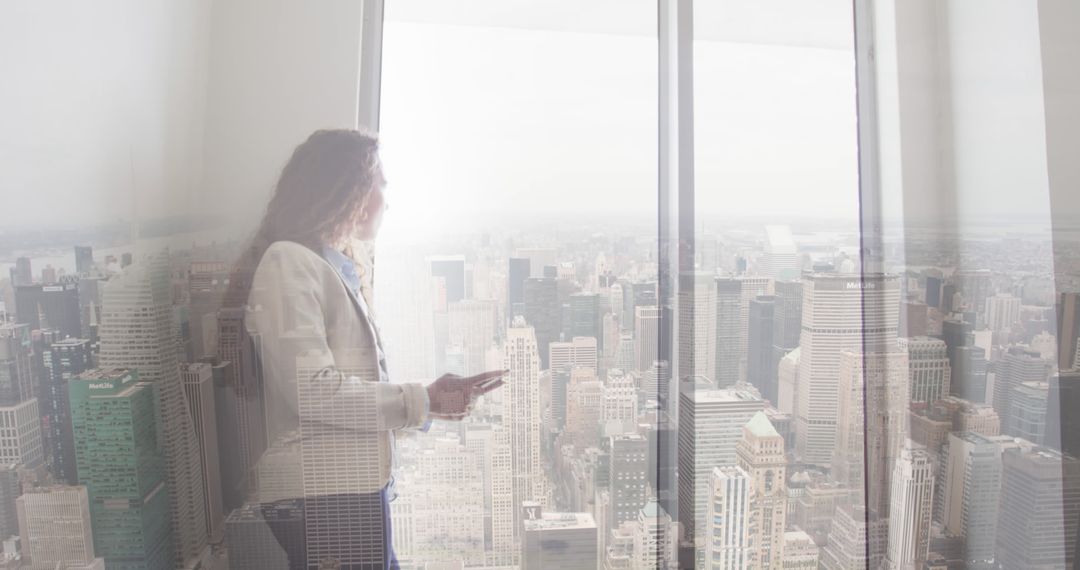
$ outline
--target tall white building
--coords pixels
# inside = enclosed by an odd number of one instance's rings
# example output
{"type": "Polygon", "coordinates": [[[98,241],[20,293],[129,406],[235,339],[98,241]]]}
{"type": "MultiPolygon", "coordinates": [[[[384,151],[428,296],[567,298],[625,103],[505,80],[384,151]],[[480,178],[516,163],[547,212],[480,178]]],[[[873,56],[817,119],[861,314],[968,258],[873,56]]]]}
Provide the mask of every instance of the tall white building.
{"type": "Polygon", "coordinates": [[[715,374],[717,342],[716,327],[716,288],[712,274],[704,272],[691,272],[680,275],[678,311],[678,372],[680,380],[694,377],[712,380],[715,374]]]}
{"type": "Polygon", "coordinates": [[[638,371],[646,371],[652,366],[657,357],[659,337],[658,337],[660,310],[655,304],[635,307],[634,324],[634,334],[636,367],[638,371]]]}
{"type": "Polygon", "coordinates": [[[751,567],[751,550],[749,546],[749,525],[750,477],[744,470],[737,466],[715,467],[710,476],[704,563],[703,567],[713,570],[741,570],[751,567]]]}
{"type": "Polygon", "coordinates": [[[675,525],[668,514],[660,507],[656,501],[650,501],[638,512],[637,523],[633,535],[633,570],[676,570],[677,547],[674,529],[675,525]]]}
{"type": "Polygon", "coordinates": [[[801,461],[822,465],[830,464],[835,446],[838,412],[837,400],[840,356],[843,349],[856,350],[865,347],[874,352],[895,344],[899,322],[899,281],[896,276],[881,274],[815,274],[805,277],[803,287],[804,294],[798,393],[795,408],[796,455],[801,461]]]}
{"type": "Polygon", "coordinates": [[[471,424],[467,426],[465,445],[467,449],[473,450],[482,458],[485,518],[485,550],[488,566],[507,566],[513,564],[517,553],[514,547],[513,520],[514,522],[513,494],[510,439],[509,431],[502,426],[487,424],[471,424]]]}
{"type": "Polygon", "coordinates": [[[930,458],[925,450],[909,445],[901,450],[893,474],[886,557],[886,567],[892,570],[912,570],[919,569],[928,556],[934,482],[933,469],[930,458]]]}
{"type": "Polygon", "coordinates": [[[101,320],[99,327],[100,342],[99,365],[103,368],[127,368],[136,370],[141,381],[156,383],[160,417],[169,493],[172,532],[178,566],[186,566],[201,557],[208,548],[208,533],[202,477],[203,461],[193,423],[181,383],[171,299],[169,266],[167,252],[146,256],[110,279],[104,288],[101,320]]]}
{"type": "Polygon", "coordinates": [[[765,227],[766,237],[764,253],[759,264],[759,273],[775,280],[788,280],[797,278],[799,274],[798,269],[797,248],[792,236],[790,227],[785,225],[769,225],[765,227]]]}
{"type": "Polygon", "coordinates": [[[972,568],[989,567],[993,560],[998,521],[998,511],[1002,472],[1002,443],[1012,446],[1012,439],[1004,436],[986,436],[972,432],[956,432],[949,435],[948,444],[944,451],[937,495],[940,499],[933,517],[941,521],[946,532],[954,536],[963,537],[965,562],[972,568]]]}
{"type": "Polygon", "coordinates": [[[507,332],[507,337],[504,349],[504,368],[508,370],[504,408],[503,421],[510,435],[513,482],[512,489],[514,523],[513,528],[516,536],[521,526],[522,502],[535,500],[543,491],[543,475],[540,454],[540,441],[541,415],[539,378],[540,374],[540,362],[534,329],[526,324],[524,317],[515,317],[507,332]]]}
{"type": "Polygon", "coordinates": [[[43,462],[44,456],[38,401],[35,397],[13,405],[7,406],[0,406],[0,435],[0,464],[6,465],[16,463],[35,468],[43,462]]]}
{"type": "Polygon", "coordinates": [[[764,412],[758,411],[743,428],[743,435],[737,445],[737,465],[746,472],[750,480],[748,516],[749,534],[748,542],[749,556],[746,567],[757,569],[781,569],[784,562],[784,546],[788,497],[786,483],[786,460],[783,437],[778,433],[764,412]]]}
{"type": "Polygon", "coordinates": [[[1021,298],[1005,293],[999,293],[986,299],[985,303],[986,323],[988,328],[992,331],[1004,331],[1009,329],[1020,320],[1020,316],[1021,298]]]}
{"type": "Polygon", "coordinates": [[[70,565],[91,565],[95,558],[88,494],[85,486],[55,486],[33,489],[23,494],[16,501],[23,558],[33,570],[53,570],[57,568],[66,568],[70,565]]]}
{"type": "Polygon", "coordinates": [[[679,518],[688,539],[692,537],[697,547],[697,559],[703,563],[706,542],[705,533],[706,513],[710,492],[709,478],[714,468],[732,466],[737,462],[736,446],[743,433],[743,426],[758,412],[764,409],[764,403],[755,391],[744,389],[710,390],[699,386],[696,390],[686,387],[680,394],[678,433],[678,484],[679,518]]]}
{"type": "Polygon", "coordinates": [[[608,369],[604,393],[604,406],[602,420],[606,428],[616,421],[620,426],[620,431],[625,431],[632,428],[637,420],[638,397],[635,376],[618,369],[608,369]]]}

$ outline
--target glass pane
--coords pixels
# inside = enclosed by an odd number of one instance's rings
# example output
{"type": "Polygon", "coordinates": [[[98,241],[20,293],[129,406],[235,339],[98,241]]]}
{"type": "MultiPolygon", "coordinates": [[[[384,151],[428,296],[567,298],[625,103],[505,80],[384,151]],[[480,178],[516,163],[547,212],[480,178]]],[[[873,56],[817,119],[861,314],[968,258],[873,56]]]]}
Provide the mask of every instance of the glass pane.
{"type": "Polygon", "coordinates": [[[455,561],[477,567],[574,568],[627,567],[673,552],[671,521],[655,506],[649,445],[655,418],[657,322],[656,289],[657,72],[655,2],[566,2],[472,3],[451,8],[435,1],[391,0],[386,3],[380,129],[391,205],[376,252],[375,302],[394,381],[427,381],[443,373],[470,374],[507,368],[506,385],[483,397],[470,417],[460,423],[436,421],[426,433],[398,440],[397,500],[392,503],[395,549],[401,562],[418,566],[455,561]]]}

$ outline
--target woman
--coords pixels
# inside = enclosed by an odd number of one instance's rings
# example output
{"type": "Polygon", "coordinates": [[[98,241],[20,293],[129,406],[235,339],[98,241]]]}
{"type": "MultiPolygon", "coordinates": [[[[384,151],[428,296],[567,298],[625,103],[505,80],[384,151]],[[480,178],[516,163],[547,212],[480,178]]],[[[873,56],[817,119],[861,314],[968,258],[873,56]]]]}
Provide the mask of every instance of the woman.
{"type": "Polygon", "coordinates": [[[370,257],[363,255],[363,244],[376,238],[386,206],[385,185],[375,136],[354,130],[325,130],[316,132],[295,150],[282,173],[249,253],[258,265],[251,279],[234,279],[234,287],[250,283],[245,320],[247,329],[259,348],[270,447],[259,462],[259,498],[265,520],[282,546],[290,568],[333,567],[347,569],[398,568],[392,547],[388,501],[392,498],[391,478],[395,433],[424,427],[431,419],[463,419],[478,396],[501,385],[502,370],[465,378],[445,374],[430,385],[389,383],[382,344],[370,310],[370,257]]]}

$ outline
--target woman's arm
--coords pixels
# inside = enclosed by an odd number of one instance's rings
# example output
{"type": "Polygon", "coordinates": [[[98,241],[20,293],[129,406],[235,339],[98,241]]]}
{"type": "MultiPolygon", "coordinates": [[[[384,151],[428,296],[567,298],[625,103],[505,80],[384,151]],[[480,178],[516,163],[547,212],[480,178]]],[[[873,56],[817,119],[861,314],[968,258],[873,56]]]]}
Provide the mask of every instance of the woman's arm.
{"type": "Polygon", "coordinates": [[[254,276],[246,321],[249,331],[260,337],[265,380],[268,389],[287,404],[289,410],[297,414],[302,422],[317,422],[345,429],[366,430],[389,430],[422,426],[427,421],[429,404],[426,390],[421,384],[391,384],[378,382],[377,358],[372,347],[358,347],[333,354],[327,338],[325,305],[330,279],[337,280],[337,275],[320,266],[321,260],[301,244],[277,242],[266,251],[254,276]]]}

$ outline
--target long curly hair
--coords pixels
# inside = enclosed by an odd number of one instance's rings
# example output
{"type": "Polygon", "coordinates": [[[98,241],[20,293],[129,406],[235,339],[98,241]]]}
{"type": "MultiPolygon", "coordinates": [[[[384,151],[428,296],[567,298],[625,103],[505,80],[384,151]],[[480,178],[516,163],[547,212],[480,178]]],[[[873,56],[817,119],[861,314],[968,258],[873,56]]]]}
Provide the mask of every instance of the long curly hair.
{"type": "Polygon", "coordinates": [[[356,246],[349,239],[362,221],[359,216],[375,185],[383,182],[378,152],[378,139],[373,133],[355,129],[317,130],[297,147],[283,169],[263,218],[249,246],[240,255],[233,270],[223,306],[240,308],[246,304],[254,271],[269,245],[276,241],[287,240],[302,244],[317,252],[324,245],[342,244],[349,256],[356,258],[361,254],[351,249],[356,246]]]}

